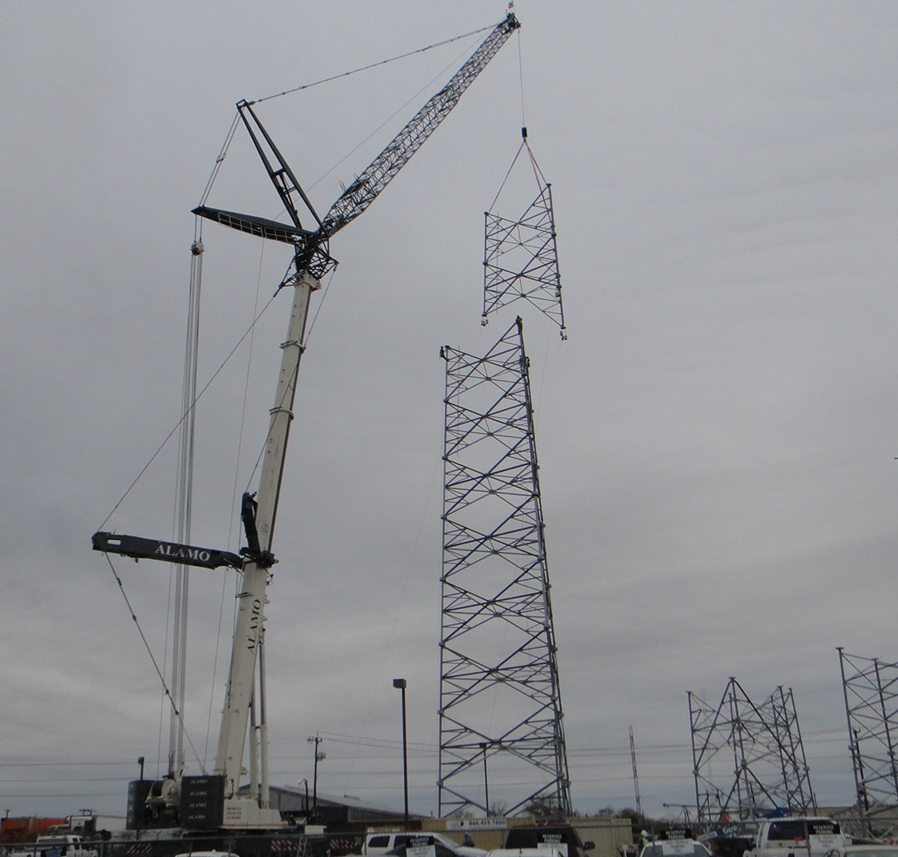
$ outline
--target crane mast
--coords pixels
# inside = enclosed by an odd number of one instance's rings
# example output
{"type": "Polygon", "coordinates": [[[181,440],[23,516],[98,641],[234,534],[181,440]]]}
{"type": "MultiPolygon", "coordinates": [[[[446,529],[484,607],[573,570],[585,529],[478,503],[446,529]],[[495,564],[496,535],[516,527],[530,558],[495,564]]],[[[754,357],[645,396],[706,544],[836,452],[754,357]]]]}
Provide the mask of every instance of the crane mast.
{"type": "Polygon", "coordinates": [[[282,358],[256,498],[245,497],[243,514],[249,547],[242,551],[248,557],[243,569],[243,584],[237,598],[237,611],[228,684],[215,763],[215,773],[224,778],[224,804],[223,827],[276,826],[280,819],[279,812],[268,807],[266,722],[263,716],[249,737],[261,764],[263,774],[257,793],[243,799],[237,795],[251,705],[264,711],[263,672],[257,688],[255,680],[264,642],[264,609],[271,566],[274,562],[271,547],[299,368],[311,295],[319,286],[318,281],[306,273],[295,278],[293,302],[286,340],[281,344],[282,358]]]}

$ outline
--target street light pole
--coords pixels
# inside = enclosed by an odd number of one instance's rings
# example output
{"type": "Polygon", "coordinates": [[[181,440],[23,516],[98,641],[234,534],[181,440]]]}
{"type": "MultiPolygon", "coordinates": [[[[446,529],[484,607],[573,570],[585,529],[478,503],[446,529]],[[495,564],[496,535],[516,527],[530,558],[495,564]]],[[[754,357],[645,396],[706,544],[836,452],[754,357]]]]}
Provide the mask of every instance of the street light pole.
{"type": "Polygon", "coordinates": [[[407,682],[405,678],[398,678],[393,680],[393,687],[401,690],[402,718],[403,767],[404,799],[404,821],[405,829],[408,830],[409,826],[409,799],[408,776],[407,732],[406,694],[407,682]]]}
{"type": "Polygon", "coordinates": [[[486,815],[490,817],[490,809],[488,787],[487,753],[488,743],[483,742],[479,745],[482,750],[483,754],[484,780],[484,792],[486,815]]]}

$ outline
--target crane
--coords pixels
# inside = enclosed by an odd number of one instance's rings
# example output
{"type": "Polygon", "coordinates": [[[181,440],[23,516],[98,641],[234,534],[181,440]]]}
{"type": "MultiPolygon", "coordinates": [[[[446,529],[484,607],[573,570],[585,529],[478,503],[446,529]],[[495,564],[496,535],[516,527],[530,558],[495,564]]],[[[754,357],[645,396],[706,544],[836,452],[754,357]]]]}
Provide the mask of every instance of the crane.
{"type": "Polygon", "coordinates": [[[237,103],[239,115],[287,212],[290,223],[199,205],[192,213],[245,233],[292,245],[295,253],[281,286],[295,289],[269,427],[257,493],[244,495],[241,514],[247,541],[239,559],[227,552],[100,532],[93,535],[94,549],[140,558],[171,559],[212,567],[219,565],[242,566],[242,584],[239,591],[230,666],[213,776],[183,777],[177,796],[182,824],[197,827],[219,827],[232,830],[276,828],[282,824],[280,813],[269,805],[264,673],[262,666],[266,593],[275,559],[272,544],[293,406],[311,296],[320,286],[321,279],[337,265],[329,251],[330,238],[364,212],[388,185],[458,103],[462,95],[520,25],[510,10],[442,89],[431,98],[359,176],[349,184],[323,217],[319,216],[284,157],[247,100],[237,103]],[[249,793],[240,792],[240,780],[249,725],[251,781],[249,793]]]}
{"type": "Polygon", "coordinates": [[[252,111],[252,103],[243,100],[237,106],[243,121],[292,222],[292,226],[265,218],[201,206],[193,209],[193,213],[238,230],[265,238],[293,244],[297,246],[295,276],[305,270],[321,278],[335,264],[326,251],[330,237],[364,212],[408,162],[457,104],[466,90],[520,25],[513,12],[509,12],[442,89],[430,99],[371,163],[343,192],[321,220],[270,136],[252,111]],[[318,225],[314,230],[303,229],[296,206],[297,196],[318,225]],[[267,152],[259,137],[260,133],[268,147],[267,152]],[[272,157],[277,161],[278,167],[272,165],[272,157]]]}

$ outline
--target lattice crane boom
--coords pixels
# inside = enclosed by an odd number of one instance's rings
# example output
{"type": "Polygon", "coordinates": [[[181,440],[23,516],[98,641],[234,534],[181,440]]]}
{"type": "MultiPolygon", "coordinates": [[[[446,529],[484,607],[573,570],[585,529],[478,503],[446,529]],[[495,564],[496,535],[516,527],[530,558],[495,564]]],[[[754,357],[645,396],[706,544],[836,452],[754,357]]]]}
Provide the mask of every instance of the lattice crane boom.
{"type": "Polygon", "coordinates": [[[373,161],[341,195],[326,214],[320,231],[329,237],[364,212],[458,103],[462,95],[520,25],[513,12],[509,12],[439,93],[433,96],[373,161]]]}

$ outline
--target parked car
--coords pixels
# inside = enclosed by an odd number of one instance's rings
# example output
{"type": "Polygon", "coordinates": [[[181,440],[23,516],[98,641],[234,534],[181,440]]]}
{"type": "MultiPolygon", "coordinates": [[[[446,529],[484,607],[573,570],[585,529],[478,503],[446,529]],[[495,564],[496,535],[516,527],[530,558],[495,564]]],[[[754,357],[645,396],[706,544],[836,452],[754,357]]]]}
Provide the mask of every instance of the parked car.
{"type": "Polygon", "coordinates": [[[198,851],[185,852],[174,856],[177,857],[238,857],[240,856],[232,852],[226,852],[214,850],[196,850],[198,851]]]}
{"type": "Polygon", "coordinates": [[[704,844],[689,838],[684,839],[672,839],[655,841],[644,845],[638,857],[711,857],[711,852],[704,844]]]}
{"type": "Polygon", "coordinates": [[[66,834],[49,834],[38,836],[36,842],[31,844],[21,844],[8,853],[8,857],[98,857],[98,851],[80,835],[66,834]]]}
{"type": "Polygon", "coordinates": [[[482,857],[488,852],[459,845],[448,838],[434,833],[419,833],[417,834],[400,834],[396,837],[401,843],[385,853],[385,857],[412,857],[416,848],[422,847],[433,848],[433,857],[473,857],[471,851],[482,857]]]}
{"type": "Polygon", "coordinates": [[[485,857],[487,852],[482,849],[458,844],[448,837],[440,833],[424,832],[398,832],[368,833],[363,846],[363,854],[367,857],[374,857],[388,854],[395,855],[401,850],[399,857],[405,857],[405,847],[411,844],[419,844],[440,846],[436,853],[437,857],[485,857]]]}

